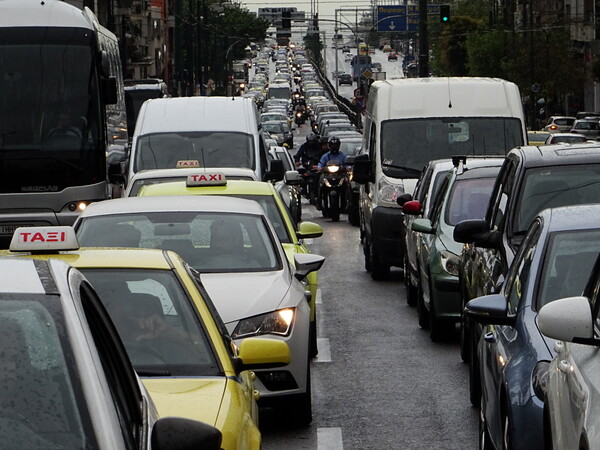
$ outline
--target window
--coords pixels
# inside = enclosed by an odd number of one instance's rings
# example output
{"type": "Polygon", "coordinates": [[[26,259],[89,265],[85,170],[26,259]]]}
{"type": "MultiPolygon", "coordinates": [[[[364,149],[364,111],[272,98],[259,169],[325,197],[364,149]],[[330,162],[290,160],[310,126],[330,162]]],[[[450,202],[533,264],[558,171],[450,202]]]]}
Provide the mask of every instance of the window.
{"type": "Polygon", "coordinates": [[[526,291],[531,266],[540,235],[541,225],[537,220],[532,225],[526,237],[523,241],[508,273],[505,286],[505,292],[508,302],[508,313],[512,315],[516,314],[522,297],[526,291]]]}

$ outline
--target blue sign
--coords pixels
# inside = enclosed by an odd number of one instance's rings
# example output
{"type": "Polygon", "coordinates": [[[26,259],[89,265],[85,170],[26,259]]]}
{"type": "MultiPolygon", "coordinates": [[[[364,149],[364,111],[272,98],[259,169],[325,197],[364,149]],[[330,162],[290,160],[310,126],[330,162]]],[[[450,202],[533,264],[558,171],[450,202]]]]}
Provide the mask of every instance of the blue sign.
{"type": "MultiPolygon", "coordinates": [[[[377,31],[398,32],[402,32],[406,31],[415,32],[419,31],[419,10],[418,5],[400,5],[378,6],[377,11],[377,31]]],[[[427,15],[439,15],[440,7],[439,3],[434,5],[427,5],[427,15]]]]}

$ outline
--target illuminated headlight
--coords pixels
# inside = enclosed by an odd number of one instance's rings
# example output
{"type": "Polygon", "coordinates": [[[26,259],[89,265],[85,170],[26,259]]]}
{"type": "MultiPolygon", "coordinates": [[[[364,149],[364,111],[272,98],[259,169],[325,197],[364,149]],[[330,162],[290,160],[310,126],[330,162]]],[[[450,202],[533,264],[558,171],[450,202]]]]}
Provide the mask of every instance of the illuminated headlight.
{"type": "Polygon", "coordinates": [[[288,308],[269,313],[248,318],[242,319],[238,324],[232,334],[233,338],[262,335],[267,334],[273,334],[287,336],[290,332],[294,321],[295,311],[293,308],[288,308]]]}
{"type": "Polygon", "coordinates": [[[239,85],[240,89],[244,89],[245,88],[245,84],[244,83],[240,83],[239,85]]]}
{"type": "Polygon", "coordinates": [[[336,173],[340,170],[340,166],[338,165],[329,165],[331,166],[327,166],[327,171],[330,173],[336,173]]]}
{"type": "Polygon", "coordinates": [[[84,211],[87,207],[89,203],[90,202],[74,202],[76,203],[71,203],[68,205],[68,209],[71,211],[75,211],[80,212],[84,211]]]}
{"type": "Polygon", "coordinates": [[[449,274],[454,276],[458,276],[459,258],[458,256],[448,251],[445,250],[441,252],[441,263],[443,270],[449,274]]]}
{"type": "Polygon", "coordinates": [[[398,196],[404,194],[403,185],[390,184],[383,178],[379,180],[378,186],[379,186],[378,190],[380,202],[383,206],[389,206],[398,207],[396,200],[398,196]]]}

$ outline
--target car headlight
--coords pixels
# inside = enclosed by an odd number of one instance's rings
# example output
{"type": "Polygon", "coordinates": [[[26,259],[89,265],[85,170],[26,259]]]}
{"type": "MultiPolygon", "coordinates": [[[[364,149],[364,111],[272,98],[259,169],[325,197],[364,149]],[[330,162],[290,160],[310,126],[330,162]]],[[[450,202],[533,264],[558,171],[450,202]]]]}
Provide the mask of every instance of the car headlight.
{"type": "Polygon", "coordinates": [[[396,200],[398,196],[404,194],[403,185],[391,184],[383,178],[381,178],[378,183],[378,187],[379,199],[382,206],[387,206],[398,207],[396,200]]]}
{"type": "Polygon", "coordinates": [[[441,252],[441,263],[443,270],[449,274],[454,276],[458,276],[459,258],[457,255],[445,250],[441,252]]]}
{"type": "Polygon", "coordinates": [[[285,336],[290,333],[294,321],[295,313],[295,309],[291,308],[287,308],[269,313],[247,318],[241,319],[232,334],[232,338],[237,338],[262,335],[267,334],[273,334],[285,336]]]}
{"type": "Polygon", "coordinates": [[[534,368],[532,372],[532,384],[535,395],[541,400],[544,400],[545,396],[548,377],[549,361],[539,361],[534,368]]]}

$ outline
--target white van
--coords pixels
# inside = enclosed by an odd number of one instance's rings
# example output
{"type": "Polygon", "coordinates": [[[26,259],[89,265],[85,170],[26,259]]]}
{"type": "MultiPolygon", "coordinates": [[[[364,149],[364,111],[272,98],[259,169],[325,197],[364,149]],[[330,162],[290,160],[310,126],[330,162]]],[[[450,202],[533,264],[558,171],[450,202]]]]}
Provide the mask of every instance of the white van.
{"type": "Polygon", "coordinates": [[[501,79],[464,77],[460,78],[409,78],[374,82],[369,91],[363,137],[364,154],[357,157],[353,169],[353,180],[361,183],[360,216],[361,235],[365,257],[365,266],[375,280],[386,278],[391,266],[404,267],[402,239],[402,211],[396,200],[399,195],[412,192],[422,169],[429,160],[449,158],[454,155],[505,155],[511,148],[527,143],[524,115],[519,90],[515,84],[501,79]]]}
{"type": "Polygon", "coordinates": [[[273,159],[268,153],[260,129],[259,115],[255,104],[252,99],[238,97],[196,96],[194,97],[162,98],[147,100],[141,107],[134,132],[128,170],[128,180],[138,171],[156,169],[173,169],[181,166],[183,160],[201,167],[234,167],[253,169],[258,180],[283,179],[283,167],[277,168],[277,174],[269,172],[273,159]]]}

